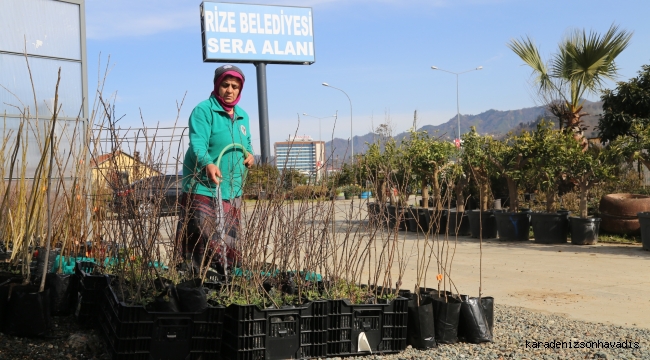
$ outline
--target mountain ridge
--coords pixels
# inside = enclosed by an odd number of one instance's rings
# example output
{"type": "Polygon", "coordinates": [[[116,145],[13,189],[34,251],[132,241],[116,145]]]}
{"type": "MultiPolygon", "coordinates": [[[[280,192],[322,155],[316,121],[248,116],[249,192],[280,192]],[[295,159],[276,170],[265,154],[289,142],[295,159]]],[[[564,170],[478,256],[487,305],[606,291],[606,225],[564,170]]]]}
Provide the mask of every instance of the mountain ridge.
{"type": "MultiPolygon", "coordinates": [[[[478,132],[483,135],[488,134],[495,136],[502,136],[511,131],[533,130],[541,116],[552,120],[553,116],[548,112],[545,106],[537,106],[513,110],[502,110],[490,109],[476,115],[466,114],[460,114],[461,134],[469,131],[471,126],[475,126],[478,132]]],[[[597,136],[597,129],[598,119],[602,111],[602,101],[593,102],[585,99],[583,112],[588,113],[582,119],[586,128],[585,135],[590,138],[597,136]]],[[[458,127],[457,116],[453,116],[449,121],[438,125],[423,125],[417,131],[426,131],[432,136],[437,136],[451,141],[457,137],[458,127]]],[[[331,158],[337,163],[341,160],[350,156],[349,143],[347,139],[335,138],[325,143],[326,157],[331,158]]],[[[367,149],[367,143],[373,143],[377,134],[371,132],[364,135],[353,137],[355,154],[363,154],[367,149]]],[[[398,141],[408,136],[408,132],[403,132],[392,136],[398,141]]]]}

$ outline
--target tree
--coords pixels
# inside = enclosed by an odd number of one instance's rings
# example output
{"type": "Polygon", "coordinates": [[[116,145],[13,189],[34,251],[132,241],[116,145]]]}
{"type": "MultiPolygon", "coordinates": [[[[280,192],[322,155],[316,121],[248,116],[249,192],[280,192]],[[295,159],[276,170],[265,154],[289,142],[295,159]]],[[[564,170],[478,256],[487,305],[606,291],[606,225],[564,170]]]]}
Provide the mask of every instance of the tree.
{"type": "Polygon", "coordinates": [[[615,140],[611,141],[608,147],[610,151],[610,155],[613,159],[615,157],[619,162],[622,160],[638,160],[650,170],[650,125],[637,122],[632,122],[628,131],[631,135],[626,135],[618,136],[615,140]]]}
{"type": "Polygon", "coordinates": [[[404,141],[405,152],[411,163],[412,171],[420,181],[421,184],[423,204],[428,204],[428,185],[431,184],[434,207],[437,209],[442,209],[441,190],[439,175],[445,168],[450,165],[450,157],[454,151],[454,145],[447,141],[442,141],[430,137],[426,131],[419,132],[411,131],[409,138],[404,141]]]}
{"type": "Polygon", "coordinates": [[[548,122],[543,121],[538,124],[536,129],[532,134],[532,145],[527,167],[528,177],[545,195],[546,199],[546,211],[550,213],[555,210],[555,197],[558,192],[559,184],[566,176],[567,167],[570,165],[567,148],[574,146],[575,142],[571,134],[553,129],[553,124],[548,122]]]}
{"type": "Polygon", "coordinates": [[[615,90],[604,90],[601,99],[603,102],[603,113],[600,118],[598,127],[601,140],[603,142],[615,140],[617,137],[627,135],[638,139],[640,135],[633,127],[633,123],[638,123],[646,127],[650,124],[650,65],[643,65],[637,77],[633,78],[626,82],[618,82],[615,90]]]}
{"type": "Polygon", "coordinates": [[[574,142],[570,142],[567,147],[567,158],[569,161],[566,171],[567,177],[576,184],[579,190],[580,198],[579,209],[581,218],[587,218],[588,214],[588,202],[589,191],[594,185],[611,177],[615,167],[614,163],[610,159],[610,151],[607,149],[602,149],[595,147],[591,147],[584,151],[581,145],[574,142]]]}
{"type": "Polygon", "coordinates": [[[492,171],[492,163],[489,158],[488,146],[492,138],[488,136],[482,136],[477,133],[476,129],[473,125],[469,132],[462,135],[463,144],[461,156],[461,163],[463,167],[463,172],[476,181],[479,188],[480,198],[480,208],[482,212],[488,209],[489,187],[489,177],[492,171]]]}
{"type": "Polygon", "coordinates": [[[249,169],[245,184],[244,192],[248,194],[253,194],[257,195],[259,191],[265,191],[269,193],[275,192],[279,183],[280,173],[276,167],[270,164],[255,164],[249,169]]]}
{"type": "Polygon", "coordinates": [[[514,212],[518,212],[518,185],[523,178],[525,173],[524,168],[531,154],[532,146],[532,138],[529,132],[524,132],[519,135],[509,134],[507,138],[501,141],[489,138],[486,147],[488,157],[494,166],[496,174],[504,178],[507,182],[509,194],[510,211],[514,212]]]}
{"type": "Polygon", "coordinates": [[[585,151],[588,145],[583,136],[583,128],[581,124],[581,117],[585,115],[582,111],[585,95],[599,91],[605,79],[614,79],[618,71],[615,62],[616,57],[628,46],[632,33],[624,30],[619,30],[618,26],[612,25],[604,35],[593,32],[588,33],[584,30],[575,30],[564,39],[559,45],[558,52],[552,56],[548,62],[543,62],[538,49],[531,38],[527,37],[511,41],[507,46],[515,53],[533,70],[534,81],[538,88],[540,97],[546,101],[549,111],[559,119],[560,127],[572,132],[574,137],[582,146],[585,151]]]}

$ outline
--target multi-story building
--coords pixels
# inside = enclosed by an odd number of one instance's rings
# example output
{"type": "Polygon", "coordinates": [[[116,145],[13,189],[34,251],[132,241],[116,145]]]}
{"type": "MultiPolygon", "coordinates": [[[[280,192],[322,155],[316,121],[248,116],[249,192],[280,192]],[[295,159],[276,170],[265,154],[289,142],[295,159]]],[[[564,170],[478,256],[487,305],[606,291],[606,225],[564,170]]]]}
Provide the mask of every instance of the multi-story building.
{"type": "Polygon", "coordinates": [[[281,171],[286,168],[298,170],[306,175],[315,177],[317,181],[324,175],[325,169],[325,143],[322,141],[315,141],[309,136],[291,136],[286,141],[274,143],[275,165],[281,171]]]}

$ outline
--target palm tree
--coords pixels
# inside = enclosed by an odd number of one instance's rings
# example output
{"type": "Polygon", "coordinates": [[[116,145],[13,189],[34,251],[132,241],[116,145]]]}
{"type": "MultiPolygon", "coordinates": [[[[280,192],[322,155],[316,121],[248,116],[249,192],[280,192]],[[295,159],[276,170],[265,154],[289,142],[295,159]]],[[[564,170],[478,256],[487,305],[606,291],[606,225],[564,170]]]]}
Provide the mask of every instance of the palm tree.
{"type": "Polygon", "coordinates": [[[586,149],[587,142],[582,133],[581,119],[586,113],[581,112],[584,104],[583,96],[587,93],[595,93],[600,90],[604,80],[609,79],[613,80],[617,76],[618,70],[614,60],[628,45],[633,33],[620,29],[613,24],[603,36],[592,31],[588,33],[584,30],[573,30],[559,45],[558,52],[552,56],[548,62],[544,62],[534,41],[528,36],[519,40],[513,39],[506,45],[533,69],[534,82],[538,87],[539,95],[547,102],[549,111],[559,119],[560,127],[573,131],[575,139],[583,144],[586,149]]]}

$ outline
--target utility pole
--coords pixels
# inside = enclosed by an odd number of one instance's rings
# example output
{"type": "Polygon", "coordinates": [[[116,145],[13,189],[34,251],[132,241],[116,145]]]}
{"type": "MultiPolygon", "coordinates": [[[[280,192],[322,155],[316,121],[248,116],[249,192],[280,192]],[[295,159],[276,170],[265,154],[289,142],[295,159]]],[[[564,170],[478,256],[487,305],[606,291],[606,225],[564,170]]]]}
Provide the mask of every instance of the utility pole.
{"type": "Polygon", "coordinates": [[[414,111],[413,127],[413,131],[417,131],[417,110],[414,111]]]}

